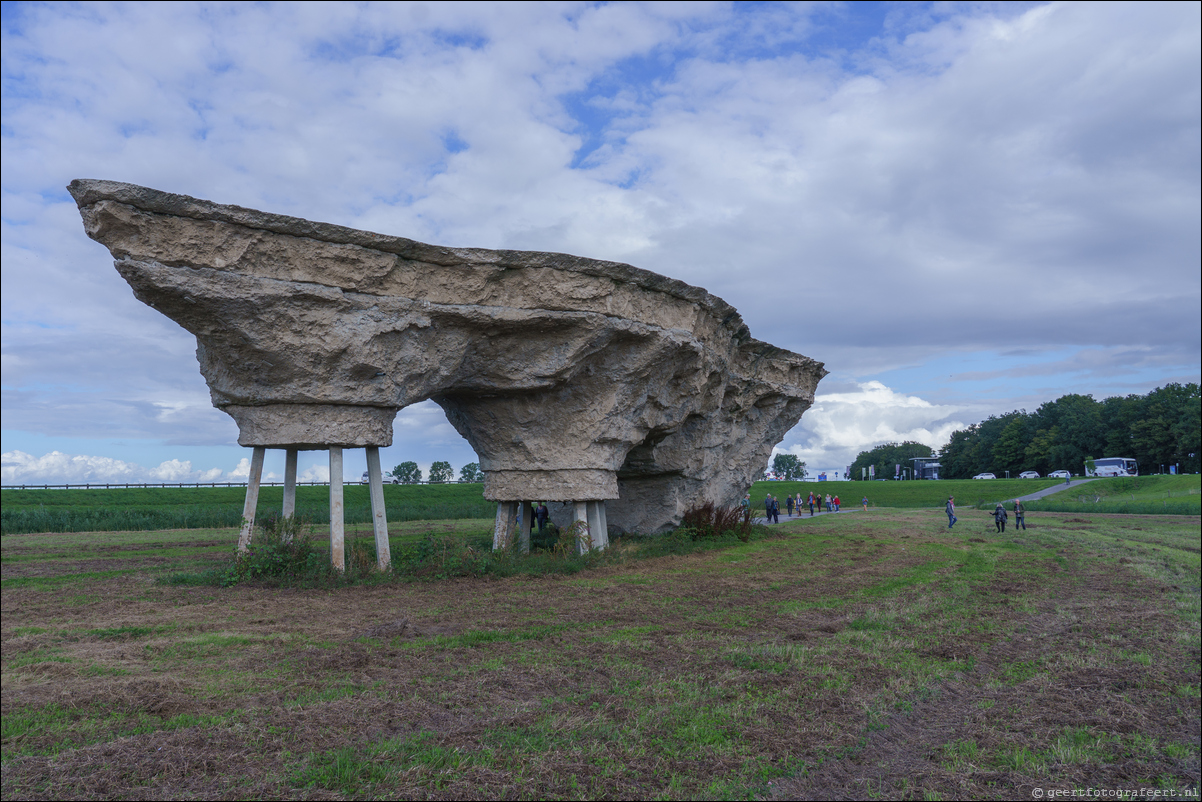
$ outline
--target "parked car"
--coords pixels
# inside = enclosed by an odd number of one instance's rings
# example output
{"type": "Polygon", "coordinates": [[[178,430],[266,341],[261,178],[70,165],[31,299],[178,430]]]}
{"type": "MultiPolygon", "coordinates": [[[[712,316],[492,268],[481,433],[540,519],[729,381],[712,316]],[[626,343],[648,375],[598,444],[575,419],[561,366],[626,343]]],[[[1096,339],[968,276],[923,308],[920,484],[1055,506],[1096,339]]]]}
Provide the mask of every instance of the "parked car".
{"type": "MultiPolygon", "coordinates": [[[[392,484],[399,484],[399,480],[389,473],[385,472],[382,476],[382,483],[385,484],[391,483],[392,484]]],[[[366,485],[369,484],[369,471],[364,471],[360,480],[360,484],[366,485]]]]}
{"type": "Polygon", "coordinates": [[[979,479],[996,479],[996,476],[992,473],[982,473],[976,475],[972,477],[974,480],[979,479]]]}
{"type": "Polygon", "coordinates": [[[1058,470],[1049,473],[1047,478],[1066,479],[1071,478],[1071,473],[1066,470],[1058,470]]]}
{"type": "Polygon", "coordinates": [[[1040,474],[1035,471],[1027,471],[1020,473],[1019,478],[1022,479],[1035,479],[1040,478],[1040,474]]]}

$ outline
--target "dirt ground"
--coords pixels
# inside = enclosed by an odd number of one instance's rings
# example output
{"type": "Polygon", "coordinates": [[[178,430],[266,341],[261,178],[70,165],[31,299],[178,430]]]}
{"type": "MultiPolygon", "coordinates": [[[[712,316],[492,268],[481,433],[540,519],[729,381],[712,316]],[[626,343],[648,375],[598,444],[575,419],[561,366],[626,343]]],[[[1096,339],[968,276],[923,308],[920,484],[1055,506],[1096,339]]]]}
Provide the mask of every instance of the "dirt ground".
{"type": "MultiPolygon", "coordinates": [[[[603,798],[759,797],[785,799],[942,798],[1032,799],[1036,789],[1198,789],[1200,736],[1198,623],[1183,622],[1178,598],[1193,591],[1136,571],[1113,554],[1065,545],[1051,535],[1080,533],[1096,523],[1052,514],[1016,539],[941,532],[936,517],[910,511],[900,518],[864,517],[782,528],[781,539],[700,554],[625,561],[581,574],[503,579],[465,578],[331,589],[179,587],[156,583],[156,569],[180,560],[111,546],[81,559],[34,559],[46,542],[5,540],[3,619],[3,798],[603,798]],[[116,574],[75,578],[82,571],[116,574]]],[[[1165,540],[1155,523],[1130,517],[1121,533],[1135,554],[1165,540]]]]}

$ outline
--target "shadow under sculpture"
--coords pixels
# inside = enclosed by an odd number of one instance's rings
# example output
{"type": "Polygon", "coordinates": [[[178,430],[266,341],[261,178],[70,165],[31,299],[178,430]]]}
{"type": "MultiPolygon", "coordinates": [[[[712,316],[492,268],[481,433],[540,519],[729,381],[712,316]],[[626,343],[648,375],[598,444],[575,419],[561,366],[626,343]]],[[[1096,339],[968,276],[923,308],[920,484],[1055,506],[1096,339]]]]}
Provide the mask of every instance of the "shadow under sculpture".
{"type": "MultiPolygon", "coordinates": [[[[79,179],[69,184],[89,236],[106,246],[137,297],[197,336],[197,357],[215,405],[235,418],[241,445],[253,447],[261,471],[263,448],[286,449],[294,483],[296,450],[331,449],[331,504],[341,504],[341,448],[367,447],[373,490],[379,489],[378,447],[391,445],[394,414],[410,404],[433,398],[479,455],[485,498],[499,503],[494,546],[529,545],[530,500],[561,501],[565,516],[582,522],[585,546],[605,547],[609,531],[656,532],[675,526],[686,509],[699,503],[735,504],[766,463],[773,447],[807,410],[825,370],[820,362],[753,339],[734,307],[702,289],[624,264],[551,253],[452,248],[215,203],[118,182],[79,179]]],[[[341,567],[341,516],[331,511],[332,559],[341,567]]],[[[387,562],[387,533],[381,492],[377,536],[387,562]]],[[[249,487],[242,549],[248,544],[254,508],[249,487]]]]}

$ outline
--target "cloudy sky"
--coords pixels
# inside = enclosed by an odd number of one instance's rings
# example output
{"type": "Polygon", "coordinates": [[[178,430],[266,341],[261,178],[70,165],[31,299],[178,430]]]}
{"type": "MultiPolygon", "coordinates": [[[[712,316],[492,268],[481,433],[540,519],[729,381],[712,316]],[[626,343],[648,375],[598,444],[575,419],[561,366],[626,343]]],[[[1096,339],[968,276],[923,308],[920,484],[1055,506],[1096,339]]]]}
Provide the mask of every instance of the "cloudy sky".
{"type": "MultiPolygon", "coordinates": [[[[246,474],[233,421],[211,407],[188,333],[133,298],[103,247],[87,238],[65,186],[72,178],[103,178],[446,245],[557,251],[630,263],[704,287],[738,307],[755,336],[827,363],[815,406],[780,445],[817,469],[842,470],[860,450],[891,440],[915,439],[937,447],[966,423],[1077,391],[1102,398],[1200,378],[1200,4],[584,3],[86,4],[3,3],[2,216],[3,482],[219,480],[246,474]]],[[[457,468],[476,457],[430,402],[401,411],[384,464],[447,459],[457,468]]],[[[323,454],[301,457],[309,478],[325,477],[323,454]]],[[[347,476],[364,470],[362,451],[348,453],[347,476]]],[[[267,471],[282,474],[282,457],[269,456],[267,471]]]]}

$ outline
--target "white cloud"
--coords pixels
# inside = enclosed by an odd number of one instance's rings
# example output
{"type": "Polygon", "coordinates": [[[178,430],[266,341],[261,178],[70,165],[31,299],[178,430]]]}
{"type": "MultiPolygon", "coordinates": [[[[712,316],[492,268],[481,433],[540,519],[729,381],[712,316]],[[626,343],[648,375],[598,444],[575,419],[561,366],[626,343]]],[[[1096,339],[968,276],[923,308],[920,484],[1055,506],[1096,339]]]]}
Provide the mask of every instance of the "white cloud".
{"type": "Polygon", "coordinates": [[[797,426],[774,453],[792,453],[804,460],[811,471],[826,469],[841,470],[851,464],[860,452],[888,442],[916,441],[937,449],[946,443],[954,431],[965,427],[966,423],[955,418],[961,407],[933,404],[919,397],[896,392],[878,381],[870,381],[858,385],[852,390],[817,395],[814,404],[797,426]]]}
{"type": "Polygon", "coordinates": [[[330,474],[328,465],[318,464],[314,464],[304,470],[299,472],[297,478],[297,482],[308,482],[323,483],[328,482],[330,478],[330,474]]]}
{"type": "Polygon", "coordinates": [[[0,477],[5,485],[35,484],[172,483],[238,482],[245,481],[249,474],[249,462],[244,458],[236,468],[227,473],[218,468],[194,470],[190,461],[174,459],[164,461],[154,468],[145,468],[138,464],[102,456],[72,455],[56,451],[37,457],[19,450],[0,454],[0,477]]]}

